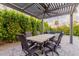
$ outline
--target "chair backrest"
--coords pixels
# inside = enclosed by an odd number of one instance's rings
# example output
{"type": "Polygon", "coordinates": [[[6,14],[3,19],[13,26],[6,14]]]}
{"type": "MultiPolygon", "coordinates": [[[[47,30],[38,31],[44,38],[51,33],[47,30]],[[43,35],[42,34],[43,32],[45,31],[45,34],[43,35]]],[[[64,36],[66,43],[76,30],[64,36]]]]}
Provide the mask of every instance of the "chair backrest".
{"type": "Polygon", "coordinates": [[[36,34],[39,35],[41,34],[38,30],[36,34]]]}
{"type": "Polygon", "coordinates": [[[44,32],[44,34],[48,34],[48,32],[44,32]]]}
{"type": "Polygon", "coordinates": [[[54,40],[57,41],[60,34],[61,33],[55,33],[54,36],[55,36],[54,40]]]}
{"type": "Polygon", "coordinates": [[[21,43],[22,49],[27,50],[29,48],[26,38],[22,33],[21,35],[17,35],[17,39],[21,41],[21,43]]]}
{"type": "Polygon", "coordinates": [[[56,43],[58,46],[61,42],[61,40],[64,34],[63,32],[60,32],[58,39],[56,43]]]}
{"type": "Polygon", "coordinates": [[[56,37],[55,36],[51,36],[53,37],[49,38],[49,41],[54,41],[52,40],[56,37]]]}
{"type": "Polygon", "coordinates": [[[32,32],[25,32],[26,37],[28,37],[32,36],[32,32]]]}

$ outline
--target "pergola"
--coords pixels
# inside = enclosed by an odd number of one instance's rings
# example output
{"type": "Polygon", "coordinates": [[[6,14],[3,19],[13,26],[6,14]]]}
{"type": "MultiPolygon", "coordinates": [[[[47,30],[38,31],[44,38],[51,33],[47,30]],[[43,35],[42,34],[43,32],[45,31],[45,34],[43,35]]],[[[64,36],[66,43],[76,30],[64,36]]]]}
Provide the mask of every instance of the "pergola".
{"type": "Polygon", "coordinates": [[[39,19],[42,19],[42,30],[44,29],[44,25],[43,24],[44,20],[43,19],[46,19],[51,17],[55,17],[63,15],[70,14],[70,43],[73,43],[73,13],[76,12],[76,7],[79,5],[76,3],[1,3],[4,5],[12,8],[25,13],[29,15],[33,16],[39,19]]]}

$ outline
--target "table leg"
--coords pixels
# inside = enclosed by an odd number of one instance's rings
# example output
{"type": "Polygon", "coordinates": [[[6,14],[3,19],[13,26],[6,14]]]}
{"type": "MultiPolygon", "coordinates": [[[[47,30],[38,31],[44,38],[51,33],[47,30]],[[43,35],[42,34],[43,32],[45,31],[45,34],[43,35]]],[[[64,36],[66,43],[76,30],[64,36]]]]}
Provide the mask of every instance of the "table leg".
{"type": "Polygon", "coordinates": [[[40,45],[41,54],[44,54],[44,43],[40,43],[39,45],[40,45]]]}

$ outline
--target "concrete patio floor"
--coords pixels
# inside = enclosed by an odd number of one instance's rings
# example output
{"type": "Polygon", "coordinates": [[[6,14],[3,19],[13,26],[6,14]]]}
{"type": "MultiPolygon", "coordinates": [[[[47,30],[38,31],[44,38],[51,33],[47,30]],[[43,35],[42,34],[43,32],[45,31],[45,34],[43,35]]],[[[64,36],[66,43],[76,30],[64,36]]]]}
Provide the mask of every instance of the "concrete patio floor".
{"type": "MultiPolygon", "coordinates": [[[[57,52],[58,51],[61,57],[62,56],[79,56],[79,37],[74,36],[73,39],[73,44],[70,44],[69,41],[70,37],[65,35],[64,35],[61,42],[61,48],[58,48],[57,52]]],[[[0,47],[0,56],[24,56],[25,55],[22,51],[20,43],[19,42],[17,43],[6,44],[6,45],[0,47]]]]}

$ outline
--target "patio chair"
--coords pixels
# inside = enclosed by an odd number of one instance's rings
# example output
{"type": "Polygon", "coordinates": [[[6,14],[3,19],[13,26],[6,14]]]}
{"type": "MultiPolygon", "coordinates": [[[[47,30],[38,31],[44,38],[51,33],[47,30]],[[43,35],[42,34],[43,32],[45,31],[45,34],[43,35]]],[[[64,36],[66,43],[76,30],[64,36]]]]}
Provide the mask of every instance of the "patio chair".
{"type": "Polygon", "coordinates": [[[48,34],[48,32],[44,32],[44,34],[48,34]]]}
{"type": "Polygon", "coordinates": [[[57,41],[55,41],[57,46],[60,46],[61,40],[64,34],[62,31],[59,36],[57,41]]]}
{"type": "Polygon", "coordinates": [[[44,48],[47,48],[43,50],[46,50],[44,52],[46,56],[50,56],[49,53],[51,52],[53,56],[54,54],[52,53],[57,53],[55,54],[59,56],[59,53],[55,50],[57,50],[56,44],[50,44],[49,41],[44,44],[44,48]]]}
{"type": "Polygon", "coordinates": [[[32,36],[32,32],[22,32],[22,34],[23,34],[27,37],[28,37],[32,36]]]}
{"type": "Polygon", "coordinates": [[[57,32],[50,31],[49,33],[51,34],[55,34],[57,32]]]}
{"type": "Polygon", "coordinates": [[[49,41],[53,41],[52,42],[58,45],[59,48],[61,41],[61,40],[64,34],[64,32],[60,32],[60,33],[57,37],[57,35],[49,39],[49,41]]]}
{"type": "Polygon", "coordinates": [[[37,30],[36,35],[40,35],[41,33],[38,31],[37,30]]]}
{"type": "Polygon", "coordinates": [[[54,34],[56,33],[51,31],[49,32],[44,32],[44,34],[54,34]]]}
{"type": "Polygon", "coordinates": [[[46,44],[45,42],[45,47],[47,47],[51,49],[49,50],[48,50],[45,52],[47,56],[47,53],[51,52],[51,50],[53,55],[53,52],[57,54],[59,57],[59,53],[57,51],[57,47],[61,45],[59,45],[61,42],[61,40],[64,33],[62,31],[59,36],[57,41],[52,40],[56,37],[54,37],[50,38],[48,42],[46,44]],[[51,44],[50,42],[51,40],[51,44]]]}
{"type": "Polygon", "coordinates": [[[22,50],[26,55],[27,56],[34,56],[32,55],[37,56],[39,55],[35,52],[38,50],[37,45],[37,43],[33,43],[35,44],[31,46],[29,46],[28,41],[24,35],[23,34],[21,35],[17,35],[17,40],[18,38],[21,42],[22,50]]]}
{"type": "MultiPolygon", "coordinates": [[[[32,36],[32,32],[22,32],[22,33],[25,37],[29,37],[32,36]]],[[[35,43],[29,40],[28,41],[28,42],[30,46],[34,44],[35,43]]]]}

